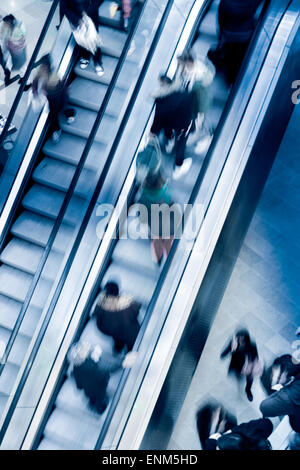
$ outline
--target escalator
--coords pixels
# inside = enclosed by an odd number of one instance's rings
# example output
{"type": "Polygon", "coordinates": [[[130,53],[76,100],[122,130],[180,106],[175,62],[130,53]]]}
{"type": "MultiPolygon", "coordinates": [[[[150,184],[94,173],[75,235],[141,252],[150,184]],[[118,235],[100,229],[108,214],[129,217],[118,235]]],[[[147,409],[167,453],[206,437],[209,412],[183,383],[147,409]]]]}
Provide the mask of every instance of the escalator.
{"type": "MultiPolygon", "coordinates": [[[[155,348],[163,335],[168,336],[166,329],[174,299],[182,287],[186,266],[199,255],[195,251],[186,249],[183,240],[175,240],[172,250],[161,272],[151,259],[149,240],[121,240],[111,243],[106,254],[106,260],[100,264],[100,275],[90,291],[90,297],[84,313],[68,339],[68,332],[49,376],[49,380],[33,420],[24,441],[24,448],[56,449],[127,448],[134,448],[141,443],[142,427],[144,433],[156,401],[151,397],[152,387],[145,398],[151,402],[151,407],[135,406],[136,402],[143,403],[144,383],[150,380],[146,372],[151,366],[151,361],[159,354],[155,348]],[[101,416],[89,411],[84,394],[78,391],[72,378],[67,373],[67,363],[65,359],[69,338],[86,340],[91,344],[100,344],[104,351],[112,352],[112,341],[97,330],[94,319],[89,317],[90,308],[94,300],[94,293],[112,277],[120,282],[122,290],[134,296],[143,306],[141,316],[142,325],[135,349],[139,350],[140,359],[132,371],[115,374],[110,380],[108,394],[113,397],[110,405],[101,416]],[[130,443],[132,435],[136,432],[141,434],[130,443]],[[141,419],[145,412],[146,418],[141,419]]],[[[221,76],[216,77],[214,88],[215,101],[208,118],[216,129],[213,141],[207,154],[195,153],[195,147],[188,150],[193,159],[192,169],[183,182],[171,182],[173,199],[182,204],[196,201],[199,193],[206,205],[208,212],[216,191],[210,192],[210,187],[216,188],[221,181],[220,175],[226,168],[227,156],[245,137],[242,126],[259,126],[257,119],[249,120],[248,114],[254,113],[251,96],[268,92],[262,84],[265,69],[269,72],[270,67],[265,64],[272,46],[277,40],[276,34],[283,22],[289,19],[288,7],[290,3],[294,23],[289,24],[288,34],[284,40],[285,50],[295,36],[295,2],[274,3],[263,12],[260,24],[251,44],[240,74],[226,102],[229,93],[221,76]]],[[[216,39],[215,15],[218,2],[213,2],[200,16],[199,37],[194,47],[206,52],[216,39]]],[[[186,316],[188,307],[181,299],[177,299],[177,317],[181,317],[180,308],[186,316]]],[[[134,186],[134,164],[127,178],[134,186]]],[[[185,46],[191,44],[196,30],[193,30],[185,46]]],[[[186,302],[190,304],[193,297],[186,296],[186,302]]],[[[273,87],[280,77],[275,74],[273,87]]],[[[128,206],[133,202],[129,195],[128,206]]],[[[170,165],[166,160],[166,171],[170,165]]],[[[192,276],[189,284],[195,282],[192,276]]],[[[236,175],[232,168],[231,175],[236,175]]]]}
{"type": "MultiPolygon", "coordinates": [[[[70,31],[67,44],[60,59],[60,64],[64,73],[70,76],[69,102],[76,110],[76,118],[73,124],[68,124],[60,117],[63,132],[59,143],[55,144],[50,140],[44,141],[46,126],[39,132],[35,142],[36,146],[25,169],[27,152],[32,151],[30,141],[24,148],[25,155],[20,164],[19,172],[13,180],[1,215],[7,218],[1,232],[1,259],[0,274],[2,283],[1,298],[5,314],[2,319],[4,353],[2,358],[0,384],[2,402],[1,437],[2,441],[18,397],[18,391],[25,386],[24,376],[31,370],[32,359],[39,347],[51,318],[51,309],[55,302],[56,291],[63,287],[63,276],[67,276],[66,264],[70,270],[76,251],[76,245],[80,240],[80,232],[93,201],[97,195],[110,168],[116,147],[130,114],[165,25],[173,6],[173,1],[166,1],[159,8],[151,0],[140,6],[139,13],[128,34],[118,31],[119,21],[113,22],[108,16],[108,1],[101,6],[100,13],[105,73],[101,78],[97,77],[91,66],[82,71],[76,62],[76,52],[70,31]],[[14,199],[9,212],[6,208],[13,194],[14,199]]],[[[46,121],[44,108],[37,120],[37,128],[46,121]]],[[[185,18],[183,14],[176,22],[184,25],[185,18]]],[[[12,170],[8,164],[2,179],[12,170]]],[[[18,139],[13,152],[20,151],[18,139]]],[[[26,129],[21,129],[19,137],[24,137],[26,129]]],[[[65,19],[60,28],[68,28],[65,19]]],[[[35,138],[35,129],[27,134],[35,138]]],[[[26,116],[24,124],[31,120],[26,116]]],[[[173,35],[175,44],[178,37],[173,35]]]]}
{"type": "MultiPolygon", "coordinates": [[[[46,128],[40,131],[40,137],[14,201],[1,233],[0,278],[1,282],[0,295],[0,336],[2,360],[0,382],[0,410],[2,415],[13,393],[19,374],[33,337],[42,319],[42,315],[66,255],[71,246],[94,190],[107,162],[107,158],[134,88],[140,75],[145,55],[151,42],[145,48],[145,37],[137,30],[147,4],[138,6],[128,34],[120,29],[120,18],[110,19],[109,2],[105,1],[99,9],[103,57],[104,75],[98,78],[91,63],[85,71],[81,69],[78,62],[78,54],[66,18],[59,29],[67,30],[68,43],[63,52],[60,63],[68,62],[63,74],[69,78],[69,105],[77,111],[75,121],[69,125],[64,117],[60,117],[62,132],[59,142],[55,144],[50,137],[45,140],[46,128]]],[[[157,9],[156,15],[144,25],[144,32],[155,37],[155,20],[167,18],[173,2],[166,3],[167,7],[161,12],[157,9]]],[[[13,152],[2,175],[2,182],[9,173],[13,152]]],[[[6,203],[8,203],[17,181],[18,176],[12,182],[6,203]]],[[[19,141],[24,135],[27,116],[24,120],[24,128],[20,130],[19,141]]],[[[19,152],[17,139],[14,151],[19,152]]],[[[4,204],[3,215],[7,211],[4,204]]],[[[28,143],[25,152],[31,147],[28,143]]],[[[41,116],[47,112],[42,109],[41,116]]],[[[21,170],[25,159],[20,164],[21,170]]],[[[33,113],[30,108],[27,114],[33,113]]]]}

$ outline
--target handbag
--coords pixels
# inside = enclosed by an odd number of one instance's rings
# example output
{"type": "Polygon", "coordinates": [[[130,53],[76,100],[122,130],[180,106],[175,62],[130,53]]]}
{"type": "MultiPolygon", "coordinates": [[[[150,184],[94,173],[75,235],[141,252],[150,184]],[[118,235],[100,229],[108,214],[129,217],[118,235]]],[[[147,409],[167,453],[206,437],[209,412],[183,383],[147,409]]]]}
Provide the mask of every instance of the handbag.
{"type": "Polygon", "coordinates": [[[249,361],[247,357],[244,364],[244,365],[242,369],[241,374],[245,376],[260,377],[262,376],[264,368],[264,364],[262,360],[258,358],[257,358],[253,361],[249,361]]]}
{"type": "Polygon", "coordinates": [[[78,45],[89,51],[93,54],[96,52],[97,48],[101,46],[101,41],[100,36],[91,18],[85,13],[84,13],[80,22],[77,28],[73,31],[73,35],[75,40],[78,45]]]}

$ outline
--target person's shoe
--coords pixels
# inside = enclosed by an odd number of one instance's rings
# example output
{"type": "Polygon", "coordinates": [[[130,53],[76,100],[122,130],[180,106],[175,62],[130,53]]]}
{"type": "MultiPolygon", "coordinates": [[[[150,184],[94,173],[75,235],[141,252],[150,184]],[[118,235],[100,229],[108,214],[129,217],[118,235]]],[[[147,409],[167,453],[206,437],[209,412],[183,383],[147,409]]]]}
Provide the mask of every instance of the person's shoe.
{"type": "Polygon", "coordinates": [[[252,402],[253,400],[253,396],[251,391],[246,390],[246,394],[249,401],[252,402]]]}
{"type": "Polygon", "coordinates": [[[85,69],[87,68],[89,64],[89,60],[82,58],[80,60],[80,67],[81,69],[85,69]]]}
{"type": "Polygon", "coordinates": [[[213,138],[213,135],[206,135],[204,138],[199,141],[198,142],[194,150],[195,153],[199,155],[205,153],[209,148],[213,138]]]}
{"type": "Polygon", "coordinates": [[[173,179],[176,180],[188,172],[192,164],[192,158],[186,158],[181,166],[176,166],[176,167],[173,174],[173,179]]]}
{"type": "Polygon", "coordinates": [[[122,29],[126,32],[128,32],[129,25],[129,21],[128,18],[124,18],[122,21],[122,29]]]}
{"type": "Polygon", "coordinates": [[[96,74],[100,77],[103,76],[104,72],[104,69],[102,65],[98,64],[95,67],[96,74]]]}
{"type": "Polygon", "coordinates": [[[62,131],[60,130],[56,131],[55,131],[52,136],[52,140],[54,144],[57,144],[59,141],[60,140],[62,131]]]}

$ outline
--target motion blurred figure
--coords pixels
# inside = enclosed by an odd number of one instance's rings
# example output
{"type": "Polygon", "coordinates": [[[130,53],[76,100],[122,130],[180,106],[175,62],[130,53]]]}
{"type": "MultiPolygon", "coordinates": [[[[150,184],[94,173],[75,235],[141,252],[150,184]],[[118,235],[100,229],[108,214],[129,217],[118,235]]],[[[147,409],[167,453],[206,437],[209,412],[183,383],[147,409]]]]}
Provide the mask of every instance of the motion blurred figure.
{"type": "Polygon", "coordinates": [[[126,345],[128,351],[131,351],[133,347],[140,328],[138,317],[141,306],[141,304],[136,301],[129,295],[119,293],[119,288],[116,282],[111,281],[106,284],[103,292],[101,292],[97,300],[93,313],[95,315],[98,328],[105,334],[111,336],[114,340],[114,347],[116,352],[121,352],[126,345]]]}
{"type": "Polygon", "coordinates": [[[237,421],[235,417],[228,412],[223,406],[217,403],[208,403],[200,408],[197,412],[196,417],[196,421],[199,438],[202,448],[205,449],[206,441],[210,435],[217,433],[221,434],[228,431],[232,428],[237,425],[237,421]]]}

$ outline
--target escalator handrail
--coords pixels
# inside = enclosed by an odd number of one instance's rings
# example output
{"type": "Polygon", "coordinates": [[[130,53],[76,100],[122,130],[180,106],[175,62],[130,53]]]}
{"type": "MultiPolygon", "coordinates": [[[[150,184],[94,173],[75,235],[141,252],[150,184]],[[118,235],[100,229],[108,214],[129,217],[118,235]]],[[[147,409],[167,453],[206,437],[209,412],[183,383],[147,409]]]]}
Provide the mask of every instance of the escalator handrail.
{"type": "MultiPolygon", "coordinates": [[[[93,210],[102,186],[110,167],[117,147],[129,118],[131,110],[137,97],[142,83],[147,71],[149,65],[173,4],[175,0],[169,0],[162,16],[135,87],[114,141],[83,220],[73,245],[66,264],[59,280],[43,322],[41,326],[31,353],[18,384],[17,389],[7,412],[0,431],[0,445],[15,409],[36,355],[49,323],[57,301],[66,279],[81,240],[93,210]]],[[[53,228],[37,270],[32,282],[15,326],[5,350],[4,357],[6,359],[11,350],[28,308],[36,286],[38,282],[63,218],[89,152],[91,148],[100,123],[105,111],[129,49],[131,41],[141,18],[141,13],[146,6],[146,2],[143,2],[140,7],[141,9],[126,40],[123,50],[108,89],[106,93],[85,147],[83,151],[57,219],[53,228]]],[[[5,363],[0,365],[0,375],[3,370],[5,363]]]]}
{"type": "Polygon", "coordinates": [[[54,0],[51,7],[33,52],[29,62],[27,68],[16,95],[7,118],[5,125],[0,136],[0,148],[1,148],[6,139],[9,128],[13,120],[18,107],[23,95],[26,84],[32,71],[35,67],[35,62],[41,49],[42,45],[51,23],[55,13],[60,0],[54,0]]]}
{"type": "MultiPolygon", "coordinates": [[[[151,299],[148,305],[143,322],[140,329],[133,350],[137,352],[157,301],[160,292],[171,266],[178,246],[180,242],[179,237],[174,237],[172,247],[162,270],[151,299]]],[[[121,394],[128,376],[130,373],[130,369],[124,369],[121,376],[118,387],[113,397],[111,405],[95,447],[95,450],[99,450],[103,442],[109,423],[105,427],[106,421],[110,421],[118,403],[121,394]]],[[[188,204],[190,205],[194,204],[196,198],[200,187],[203,181],[207,166],[208,166],[212,153],[210,150],[205,157],[202,167],[194,187],[188,204]]],[[[231,94],[227,101],[225,108],[218,126],[220,130],[225,121],[229,110],[235,97],[235,92],[240,86],[243,76],[244,75],[240,72],[232,88],[231,94]]],[[[260,33],[260,27],[258,27],[252,38],[249,48],[244,60],[244,64],[247,61],[256,42],[260,33]]],[[[262,10],[260,16],[260,23],[263,22],[271,2],[266,2],[262,10]]],[[[189,42],[191,45],[192,36],[190,36],[189,42]]],[[[287,1],[288,5],[291,1],[287,1]]]]}

